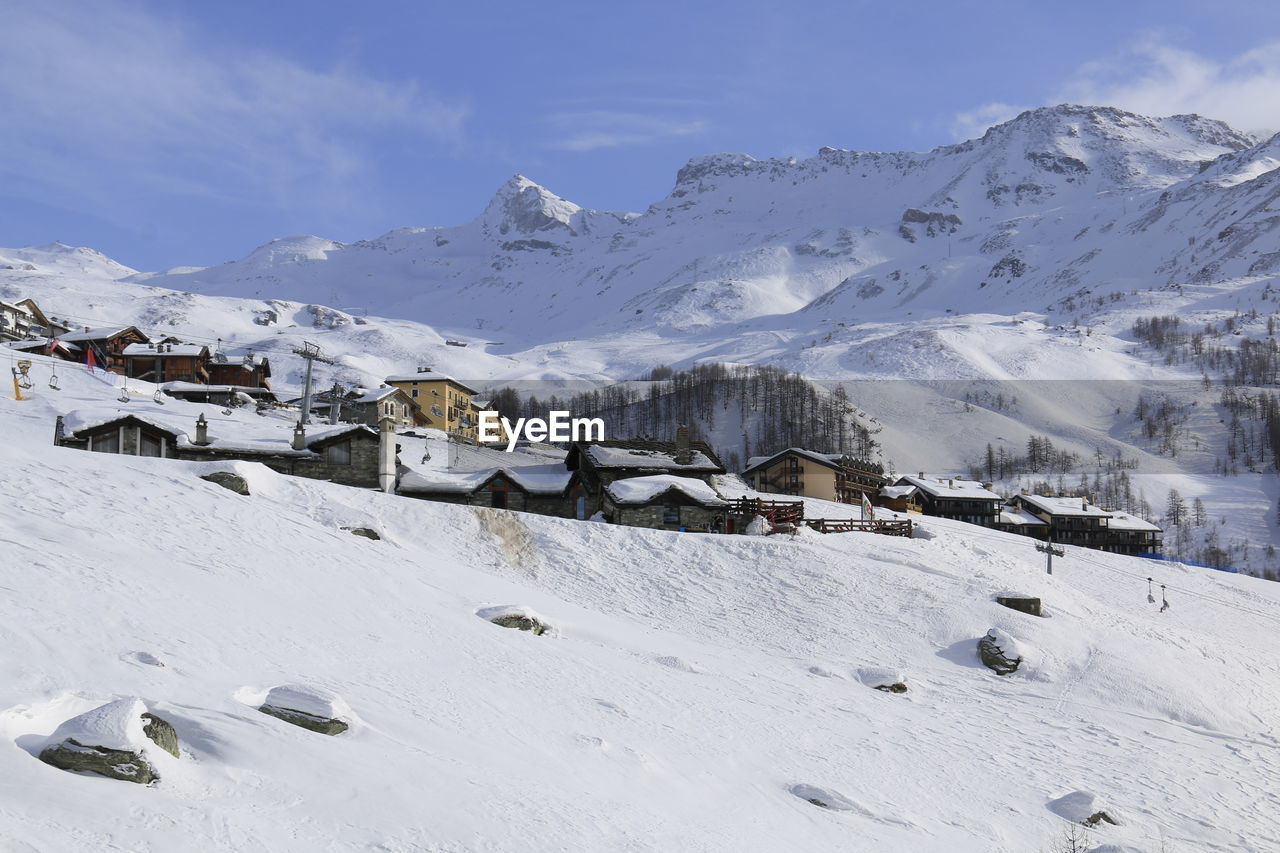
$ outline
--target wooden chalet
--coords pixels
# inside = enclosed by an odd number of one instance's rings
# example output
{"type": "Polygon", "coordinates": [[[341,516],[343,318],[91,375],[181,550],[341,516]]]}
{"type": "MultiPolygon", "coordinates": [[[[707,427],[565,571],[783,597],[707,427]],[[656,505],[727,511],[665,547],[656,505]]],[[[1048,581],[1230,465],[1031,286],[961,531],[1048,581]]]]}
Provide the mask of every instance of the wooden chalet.
{"type": "Polygon", "coordinates": [[[77,346],[77,362],[92,365],[123,375],[127,372],[127,361],[123,351],[131,344],[149,344],[149,338],[133,325],[122,327],[108,327],[69,332],[60,336],[59,341],[77,346]]]}
{"type": "Polygon", "coordinates": [[[872,501],[878,505],[897,512],[923,514],[923,508],[917,486],[907,485],[886,485],[881,488],[878,495],[878,501],[872,501]]]}
{"type": "Polygon", "coordinates": [[[255,354],[251,349],[238,356],[215,351],[207,367],[210,384],[230,386],[243,390],[253,396],[260,396],[257,392],[265,391],[274,399],[274,395],[269,394],[271,373],[270,361],[267,357],[255,354]]]}
{"type": "Polygon", "coordinates": [[[996,527],[1003,498],[982,483],[960,478],[940,478],[928,477],[922,472],[917,476],[904,476],[899,478],[894,486],[913,486],[923,514],[957,520],[988,527],[996,527]]]}
{"type": "Polygon", "coordinates": [[[863,496],[874,503],[882,487],[887,483],[882,466],[871,461],[856,459],[846,454],[823,454],[799,448],[789,448],[767,457],[753,457],[741,475],[755,491],[765,493],[784,494],[860,505],[863,496]]]}
{"type": "Polygon", "coordinates": [[[129,343],[121,352],[125,362],[125,376],[158,384],[170,382],[183,382],[199,384],[210,384],[210,375],[208,369],[210,354],[207,346],[177,342],[148,343],[129,343]]]}

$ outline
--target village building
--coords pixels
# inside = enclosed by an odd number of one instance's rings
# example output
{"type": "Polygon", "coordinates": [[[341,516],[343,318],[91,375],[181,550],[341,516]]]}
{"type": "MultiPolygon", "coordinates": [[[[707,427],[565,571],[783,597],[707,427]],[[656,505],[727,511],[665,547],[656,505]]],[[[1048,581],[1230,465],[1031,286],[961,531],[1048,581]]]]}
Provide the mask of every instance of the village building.
{"type": "Polygon", "coordinates": [[[59,338],[63,343],[74,344],[78,347],[76,360],[81,363],[93,365],[126,376],[127,361],[123,351],[132,344],[146,344],[150,342],[149,338],[134,326],[115,326],[66,333],[59,338]]]}
{"type": "Polygon", "coordinates": [[[299,424],[291,434],[285,429],[247,429],[243,423],[209,424],[202,418],[192,423],[193,433],[187,432],[187,424],[149,412],[144,414],[73,412],[59,419],[55,441],[60,445],[97,452],[197,461],[239,460],[258,462],[280,473],[365,488],[379,488],[380,432],[365,425],[345,425],[315,429],[309,435],[299,424]],[[228,434],[219,437],[220,428],[228,434]]]}
{"type": "Polygon", "coordinates": [[[999,516],[995,526],[999,529],[1008,532],[1041,540],[1048,540],[1050,533],[1050,526],[1048,522],[1024,508],[1015,504],[1003,504],[1000,508],[999,516]]]}
{"type": "Polygon", "coordinates": [[[492,467],[468,472],[428,471],[411,471],[403,474],[396,493],[409,497],[459,504],[498,508],[566,518],[586,519],[585,491],[581,486],[577,475],[560,464],[541,464],[537,465],[492,467]]]}
{"type": "MultiPolygon", "coordinates": [[[[360,388],[335,394],[332,389],[313,394],[311,402],[311,415],[328,419],[332,423],[361,423],[376,427],[384,419],[390,419],[396,428],[422,426],[428,425],[426,416],[418,405],[401,389],[391,385],[372,390],[360,388]]],[[[301,397],[287,402],[292,405],[301,405],[301,397]]]]}
{"type": "Polygon", "coordinates": [[[1097,506],[1080,497],[1034,495],[1025,492],[1014,496],[1012,504],[1044,522],[1048,528],[1048,539],[1057,544],[1074,545],[1130,555],[1159,552],[1161,545],[1161,528],[1135,516],[1097,506]]]}
{"type": "Polygon", "coordinates": [[[208,384],[210,380],[208,365],[210,357],[208,346],[175,342],[149,343],[133,343],[125,346],[121,352],[125,362],[125,376],[158,384],[169,382],[182,382],[200,384],[208,384]]]}
{"type": "Polygon", "coordinates": [[[53,339],[69,331],[69,327],[53,320],[45,315],[33,300],[28,298],[12,303],[0,301],[0,341],[22,341],[33,338],[53,339]]]}
{"type": "Polygon", "coordinates": [[[613,480],[604,488],[602,509],[605,519],[613,523],[635,527],[684,531],[724,532],[729,504],[705,480],[666,473],[613,480]]]}
{"type": "Polygon", "coordinates": [[[883,475],[883,468],[878,463],[856,459],[846,454],[823,454],[799,448],[788,448],[771,456],[751,458],[742,474],[749,485],[758,492],[799,496],[859,505],[864,497],[874,503],[887,480],[883,475]]]}
{"type": "Polygon", "coordinates": [[[250,350],[246,350],[242,355],[227,354],[221,351],[214,352],[207,367],[209,375],[209,384],[233,387],[256,398],[266,398],[275,399],[270,390],[271,367],[269,359],[250,350]]]}
{"type": "Polygon", "coordinates": [[[690,441],[687,428],[680,427],[676,441],[659,441],[639,439],[573,442],[565,459],[566,468],[579,473],[585,490],[588,516],[604,509],[605,492],[609,485],[620,480],[666,474],[699,480],[711,487],[713,477],[725,473],[726,469],[709,445],[700,441],[690,441]]]}
{"type": "Polygon", "coordinates": [[[422,410],[428,421],[423,425],[474,441],[478,438],[478,419],[473,413],[472,400],[478,392],[473,388],[447,375],[435,372],[429,368],[420,368],[418,373],[386,377],[385,382],[404,391],[422,410]]]}
{"type": "Polygon", "coordinates": [[[917,476],[901,476],[894,486],[914,486],[922,512],[927,515],[947,518],[988,527],[996,527],[1003,498],[982,483],[958,478],[940,478],[928,477],[922,472],[917,476]]]}
{"type": "Polygon", "coordinates": [[[875,503],[879,506],[898,512],[922,514],[923,510],[918,487],[906,483],[906,485],[887,485],[882,487],[878,494],[878,499],[875,503]]]}

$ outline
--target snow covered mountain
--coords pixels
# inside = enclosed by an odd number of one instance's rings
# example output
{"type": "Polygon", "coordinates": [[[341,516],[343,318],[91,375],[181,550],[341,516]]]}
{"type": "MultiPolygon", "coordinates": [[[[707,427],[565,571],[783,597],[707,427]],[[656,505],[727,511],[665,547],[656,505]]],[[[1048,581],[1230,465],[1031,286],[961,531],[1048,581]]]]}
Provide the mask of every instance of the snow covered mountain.
{"type": "Polygon", "coordinates": [[[503,340],[511,350],[586,341],[611,344],[604,373],[635,367],[626,350],[656,339],[690,359],[712,351],[753,361],[751,347],[762,335],[787,338],[780,354],[794,358],[802,340],[834,332],[833,344],[856,347],[860,324],[953,319],[955,314],[1042,312],[1073,294],[1158,289],[1172,283],[1215,281],[1268,273],[1276,263],[1265,207],[1276,191],[1276,140],[1260,143],[1218,122],[1192,116],[1151,119],[1109,108],[1063,106],[1032,111],[990,130],[980,139],[922,154],[823,150],[810,160],[764,160],[725,154],[696,158],[681,170],[671,194],[640,214],[587,211],[518,175],[501,188],[477,220],[449,228],[407,228],[347,245],[308,236],[274,241],[235,263],[132,277],[131,282],[214,295],[357,303],[373,314],[405,318],[503,340]]]}

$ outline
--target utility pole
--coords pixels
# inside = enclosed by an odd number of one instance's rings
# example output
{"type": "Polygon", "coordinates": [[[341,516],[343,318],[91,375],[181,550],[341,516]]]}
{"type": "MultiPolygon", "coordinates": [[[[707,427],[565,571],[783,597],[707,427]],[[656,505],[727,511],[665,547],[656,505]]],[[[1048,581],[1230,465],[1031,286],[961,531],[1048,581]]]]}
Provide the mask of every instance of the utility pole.
{"type": "Polygon", "coordinates": [[[1063,548],[1054,546],[1050,541],[1045,543],[1036,545],[1036,550],[1046,554],[1047,562],[1047,574],[1052,574],[1052,560],[1054,556],[1062,557],[1066,553],[1063,548]]]}
{"type": "Polygon", "coordinates": [[[321,355],[320,347],[314,343],[304,341],[302,347],[292,349],[294,354],[306,360],[307,364],[304,383],[304,393],[302,401],[302,410],[299,423],[309,424],[312,392],[312,383],[313,363],[317,361],[332,365],[336,363],[332,360],[321,355]]]}

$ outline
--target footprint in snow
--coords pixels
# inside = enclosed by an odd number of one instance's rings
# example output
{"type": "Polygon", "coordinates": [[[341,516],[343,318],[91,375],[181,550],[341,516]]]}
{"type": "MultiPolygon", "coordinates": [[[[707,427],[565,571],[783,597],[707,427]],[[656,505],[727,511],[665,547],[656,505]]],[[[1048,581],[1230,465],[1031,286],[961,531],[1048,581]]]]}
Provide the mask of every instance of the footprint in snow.
{"type": "Polygon", "coordinates": [[[695,674],[703,674],[703,670],[691,664],[676,656],[663,656],[656,658],[656,662],[669,668],[684,672],[695,674]]]}

